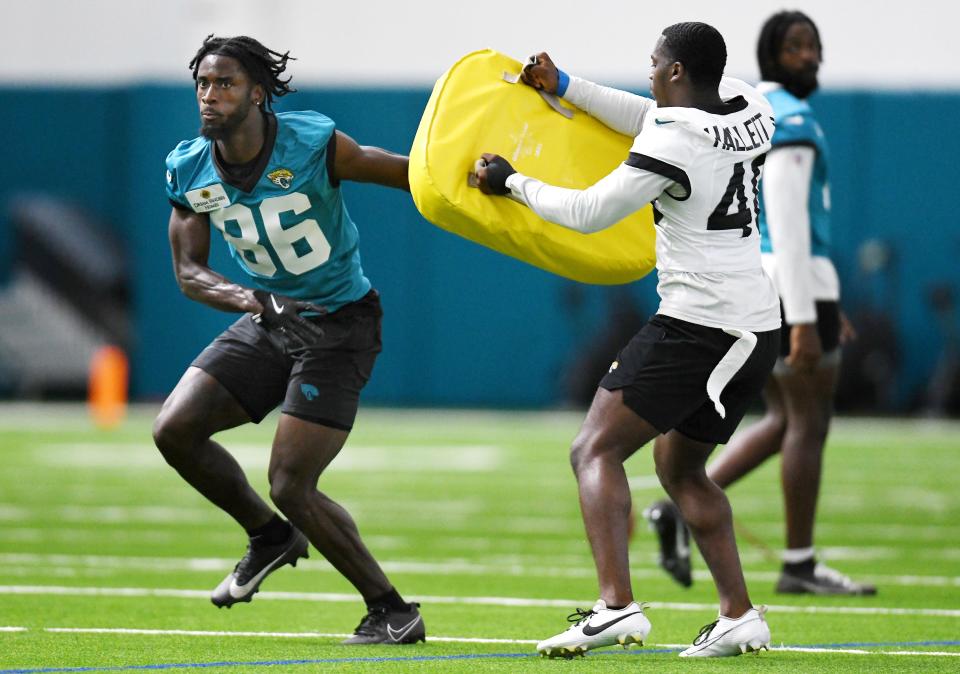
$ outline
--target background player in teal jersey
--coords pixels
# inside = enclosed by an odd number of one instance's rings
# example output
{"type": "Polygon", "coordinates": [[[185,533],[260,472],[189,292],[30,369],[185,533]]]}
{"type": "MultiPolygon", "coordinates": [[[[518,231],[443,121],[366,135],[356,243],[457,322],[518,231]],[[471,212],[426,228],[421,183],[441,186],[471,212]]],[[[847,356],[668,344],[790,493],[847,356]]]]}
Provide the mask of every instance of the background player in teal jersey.
{"type": "MultiPolygon", "coordinates": [[[[782,453],[781,476],[786,514],[786,548],[776,592],[850,595],[875,594],[875,587],[857,582],[816,561],[813,534],[820,482],[823,450],[830,422],[842,342],[854,334],[839,309],[840,287],[830,255],[830,213],[827,142],[806,97],[815,92],[822,51],[819,33],[813,21],[802,12],[784,11],[771,16],[762,27],[757,53],[763,82],[761,88],[773,107],[777,126],[762,178],[762,205],[760,223],[765,268],[777,285],[784,316],[780,359],[764,390],[766,414],[760,421],[740,432],[709,467],[709,476],[724,489],[776,453],[782,453]]],[[[674,504],[662,500],[645,512],[660,539],[662,565],[679,583],[692,583],[686,529],[674,504]]]]}
{"type": "Polygon", "coordinates": [[[187,370],[163,406],[154,426],[154,441],[167,461],[196,489],[245,528],[250,538],[246,555],[211,594],[218,607],[251,600],[266,575],[307,555],[308,540],[358,589],[369,610],[347,643],[414,643],[426,637],[418,605],[405,603],[365,546],[349,513],[316,489],[319,476],[342,448],[355,419],[359,397],[381,347],[379,297],[361,270],[357,229],[346,211],[339,186],[342,180],[371,182],[408,191],[407,157],[360,145],[336,129],[332,120],[315,112],[271,113],[272,99],[294,91],[282,76],[290,56],[269,50],[250,37],[218,38],[209,35],[191,62],[202,126],[200,138],[180,143],[167,157],[167,194],[173,206],[168,232],[177,282],[186,296],[216,309],[245,314],[205,349],[187,370]],[[279,404],[281,412],[269,462],[270,499],[289,520],[285,521],[252,489],[236,460],[210,437],[217,432],[262,418],[279,404]],[[207,266],[212,224],[221,232],[251,287],[233,283],[207,266]]]}

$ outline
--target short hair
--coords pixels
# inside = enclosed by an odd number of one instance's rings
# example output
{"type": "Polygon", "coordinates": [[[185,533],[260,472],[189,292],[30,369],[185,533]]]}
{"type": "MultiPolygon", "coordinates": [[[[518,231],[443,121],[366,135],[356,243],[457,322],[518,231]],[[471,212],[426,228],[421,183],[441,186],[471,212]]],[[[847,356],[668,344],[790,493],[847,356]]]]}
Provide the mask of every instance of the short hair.
{"type": "Polygon", "coordinates": [[[664,46],[674,59],[683,64],[692,82],[698,86],[718,86],[726,64],[727,54],[724,39],[717,29],[707,24],[699,22],[684,22],[671,25],[663,30],[664,46]]]}
{"type": "Polygon", "coordinates": [[[757,45],[757,58],[762,80],[783,83],[785,74],[779,63],[779,57],[786,34],[790,27],[797,23],[808,23],[812,28],[822,57],[823,48],[818,28],[811,18],[801,11],[781,11],[769,17],[762,27],[757,45]]]}
{"type": "Polygon", "coordinates": [[[289,60],[297,60],[289,55],[289,51],[282,54],[267,48],[254,38],[242,36],[219,38],[210,33],[205,39],[202,45],[188,65],[192,72],[196,83],[200,62],[210,54],[227,56],[237,60],[247,75],[257,84],[261,85],[265,91],[264,109],[270,110],[274,96],[279,97],[297,91],[289,86],[291,76],[283,80],[280,76],[285,70],[289,60]]]}

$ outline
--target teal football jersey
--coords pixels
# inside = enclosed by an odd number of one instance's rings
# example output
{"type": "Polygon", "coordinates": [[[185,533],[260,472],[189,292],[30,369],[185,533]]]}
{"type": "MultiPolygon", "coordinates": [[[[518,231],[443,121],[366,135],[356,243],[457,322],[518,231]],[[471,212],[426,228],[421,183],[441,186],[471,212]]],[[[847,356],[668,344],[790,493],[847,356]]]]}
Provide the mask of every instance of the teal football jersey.
{"type": "Polygon", "coordinates": [[[332,186],[327,165],[328,144],[335,131],[335,123],[324,115],[310,111],[276,113],[275,138],[272,125],[266,142],[274,138],[270,156],[256,166],[263,169],[239,187],[228,182],[218,169],[213,141],[203,137],[181,142],[167,157],[167,197],[182,208],[209,215],[210,223],[222,233],[234,258],[253,287],[324,305],[331,312],[366,295],[372,285],[363,274],[358,247],[359,233],[345,206],[339,186],[332,186]]]}
{"type": "MultiPolygon", "coordinates": [[[[811,231],[811,255],[829,257],[831,244],[830,197],[828,174],[829,150],[825,136],[815,117],[812,109],[806,100],[799,99],[784,89],[778,88],[765,94],[774,111],[776,127],[772,140],[773,149],[795,145],[812,147],[816,153],[809,192],[808,207],[811,231]]],[[[763,207],[761,189],[761,208],[759,222],[762,252],[773,252],[763,207]]]]}

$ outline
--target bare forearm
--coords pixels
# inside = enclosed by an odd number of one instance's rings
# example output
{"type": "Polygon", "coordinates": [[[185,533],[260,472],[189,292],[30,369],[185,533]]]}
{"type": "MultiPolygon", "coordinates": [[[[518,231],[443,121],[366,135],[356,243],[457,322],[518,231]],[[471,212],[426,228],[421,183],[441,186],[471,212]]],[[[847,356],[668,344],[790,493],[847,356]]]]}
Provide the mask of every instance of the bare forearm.
{"type": "Polygon", "coordinates": [[[232,282],[228,279],[207,267],[197,266],[178,269],[176,274],[179,287],[185,296],[193,300],[222,311],[231,312],[259,312],[262,308],[253,295],[251,290],[232,282]]]}
{"type": "Polygon", "coordinates": [[[390,152],[379,147],[363,146],[362,150],[371,167],[367,176],[357,179],[366,182],[372,182],[386,186],[409,191],[408,166],[408,157],[390,152]]]}

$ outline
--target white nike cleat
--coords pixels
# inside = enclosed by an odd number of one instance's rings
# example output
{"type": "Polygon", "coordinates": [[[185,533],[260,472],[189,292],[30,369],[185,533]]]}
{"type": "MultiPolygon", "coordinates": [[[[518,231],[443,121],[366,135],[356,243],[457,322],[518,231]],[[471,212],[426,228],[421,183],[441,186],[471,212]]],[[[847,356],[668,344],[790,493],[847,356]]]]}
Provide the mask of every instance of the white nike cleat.
{"type": "Polygon", "coordinates": [[[619,644],[626,648],[633,644],[643,645],[644,640],[650,632],[651,624],[644,614],[643,609],[636,601],[619,610],[607,609],[604,600],[599,600],[590,611],[577,610],[567,618],[573,625],[563,632],[539,643],[537,649],[541,656],[553,658],[558,657],[571,658],[577,655],[584,655],[587,650],[619,644]]]}
{"type": "Polygon", "coordinates": [[[692,646],[680,653],[680,657],[718,657],[737,656],[745,653],[768,649],[771,637],[769,628],[764,617],[766,606],[752,608],[736,620],[721,616],[716,621],[704,627],[694,641],[692,646]]]}
{"type": "Polygon", "coordinates": [[[298,558],[308,558],[308,540],[297,528],[291,526],[290,533],[286,540],[278,544],[265,543],[259,535],[251,538],[245,555],[230,574],[226,576],[214,590],[211,596],[211,602],[219,608],[225,607],[229,608],[234,604],[240,602],[250,602],[266,576],[287,563],[296,566],[298,558]]]}

